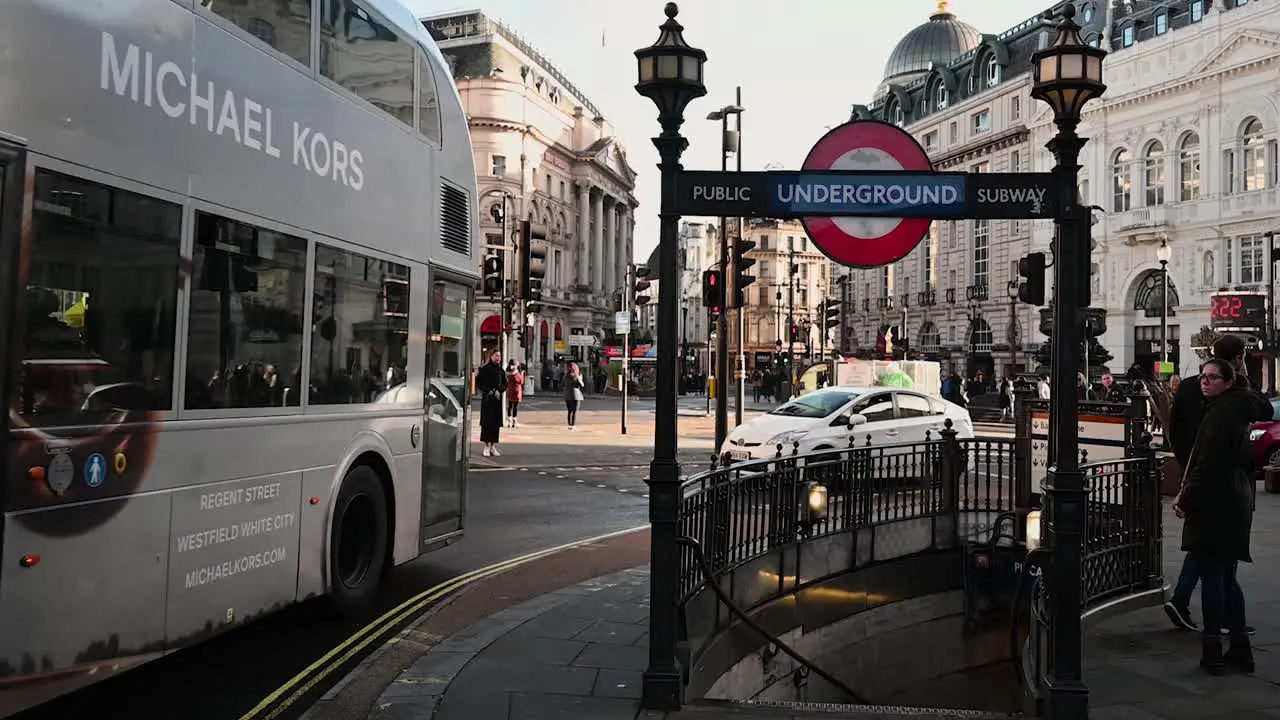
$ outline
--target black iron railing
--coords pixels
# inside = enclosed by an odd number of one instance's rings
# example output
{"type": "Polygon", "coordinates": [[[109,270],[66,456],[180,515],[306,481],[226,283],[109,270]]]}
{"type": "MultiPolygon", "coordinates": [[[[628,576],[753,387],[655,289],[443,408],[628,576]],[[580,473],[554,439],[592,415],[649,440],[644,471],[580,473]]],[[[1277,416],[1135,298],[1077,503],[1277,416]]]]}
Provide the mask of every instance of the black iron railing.
{"type": "Polygon", "coordinates": [[[1082,577],[1082,599],[1087,609],[1116,598],[1162,585],[1161,530],[1161,508],[1157,464],[1153,453],[1116,461],[1087,463],[1088,453],[1081,452],[1089,491],[1082,577]]]}
{"type": "MultiPolygon", "coordinates": [[[[1087,491],[1083,565],[1081,571],[1081,615],[1088,616],[1096,613],[1119,612],[1143,605],[1157,604],[1163,599],[1162,506],[1160,495],[1160,469],[1150,434],[1139,432],[1132,434],[1126,452],[1128,457],[1089,462],[1087,450],[1081,456],[1087,491]]],[[[1051,626],[1049,583],[1044,580],[1053,574],[1052,553],[1040,551],[1028,565],[1028,581],[1032,583],[1030,635],[1027,640],[1023,669],[1034,698],[1039,702],[1044,698],[1043,680],[1050,663],[1048,642],[1051,626]]],[[[1142,420],[1136,412],[1130,419],[1142,420]]]]}
{"type": "MultiPolygon", "coordinates": [[[[852,431],[847,446],[798,454],[798,443],[774,446],[772,457],[734,462],[728,454],[713,459],[712,469],[684,481],[678,507],[680,546],[670,550],[679,554],[678,608],[681,619],[709,584],[724,582],[735,603],[733,613],[714,610],[711,620],[701,611],[696,632],[679,631],[691,656],[735,616],[869,562],[959,546],[965,541],[989,538],[997,523],[1035,508],[1037,498],[1031,487],[1036,474],[1025,456],[1031,451],[1030,422],[1020,422],[1018,438],[961,438],[949,420],[928,430],[921,441],[873,445],[870,436],[852,431]],[[817,540],[852,549],[847,567],[805,565],[799,546],[817,540]],[[737,578],[735,572],[749,565],[749,578],[737,578]]],[[[1143,596],[1162,586],[1158,465],[1146,425],[1145,406],[1135,403],[1126,414],[1123,457],[1093,462],[1081,458],[1089,487],[1082,589],[1084,615],[1143,596]]],[[[1031,633],[1022,665],[1035,696],[1047,662],[1048,594],[1041,577],[1052,574],[1051,553],[1041,550],[1028,558],[1025,576],[1031,592],[1031,633]]]]}
{"type": "MultiPolygon", "coordinates": [[[[946,525],[947,538],[934,537],[934,547],[951,546],[957,537],[986,532],[998,514],[1014,509],[1015,491],[1014,438],[960,439],[948,420],[940,431],[928,430],[922,442],[872,445],[870,436],[851,435],[848,447],[798,454],[798,442],[788,448],[777,444],[772,458],[734,462],[726,455],[715,459],[712,470],[689,478],[683,485],[679,513],[681,535],[700,542],[715,579],[781,546],[858,529],[915,519],[952,518],[954,522],[946,525]]],[[[707,582],[692,551],[686,548],[681,555],[680,599],[682,603],[707,582]]]]}

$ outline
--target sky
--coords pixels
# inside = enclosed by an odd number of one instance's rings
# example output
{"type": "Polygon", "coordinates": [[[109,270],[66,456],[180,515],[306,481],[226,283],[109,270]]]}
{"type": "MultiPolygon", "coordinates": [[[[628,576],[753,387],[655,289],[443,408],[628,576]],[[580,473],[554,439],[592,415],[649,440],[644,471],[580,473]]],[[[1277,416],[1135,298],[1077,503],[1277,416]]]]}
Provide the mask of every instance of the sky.
{"type": "MultiPolygon", "coordinates": [[[[742,87],[744,112],[741,141],[743,170],[760,170],[771,164],[780,169],[798,169],[813,144],[831,127],[847,121],[853,104],[868,104],[882,77],[885,61],[900,38],[937,10],[937,0],[683,0],[678,18],[685,28],[685,40],[709,55],[704,71],[708,94],[688,106],[683,133],[690,142],[682,162],[686,169],[719,170],[719,122],[706,119],[708,113],[734,102],[736,87],[742,87]]],[[[481,0],[463,5],[454,0],[401,0],[421,16],[457,9],[478,9],[512,27],[545,56],[600,109],[627,151],[629,162],[638,173],[635,242],[636,262],[644,262],[658,241],[658,155],[650,139],[659,132],[655,105],[634,91],[637,70],[633,50],[653,44],[664,18],[662,0],[481,0]]],[[[999,34],[1042,11],[1051,3],[1020,0],[951,0],[948,10],[983,33],[999,34]]]]}

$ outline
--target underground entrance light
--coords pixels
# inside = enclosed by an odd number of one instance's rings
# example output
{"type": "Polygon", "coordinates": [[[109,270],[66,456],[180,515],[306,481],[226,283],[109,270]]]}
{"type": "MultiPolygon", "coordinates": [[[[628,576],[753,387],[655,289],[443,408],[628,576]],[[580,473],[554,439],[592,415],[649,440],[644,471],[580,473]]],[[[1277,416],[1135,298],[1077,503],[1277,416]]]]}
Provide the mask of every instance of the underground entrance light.
{"type": "Polygon", "coordinates": [[[811,522],[821,521],[827,517],[829,497],[828,490],[823,484],[816,482],[809,482],[806,489],[808,516],[811,522]]]}
{"type": "Polygon", "coordinates": [[[1041,510],[1037,509],[1029,512],[1026,518],[1025,528],[1026,546],[1029,551],[1038,549],[1041,545],[1041,510]]]}

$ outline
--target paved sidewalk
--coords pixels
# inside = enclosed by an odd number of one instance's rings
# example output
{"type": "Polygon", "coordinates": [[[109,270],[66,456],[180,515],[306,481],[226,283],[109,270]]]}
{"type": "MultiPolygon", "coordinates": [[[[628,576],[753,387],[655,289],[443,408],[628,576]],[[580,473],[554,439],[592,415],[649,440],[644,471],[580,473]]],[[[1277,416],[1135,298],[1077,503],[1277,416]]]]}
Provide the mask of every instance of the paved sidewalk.
{"type": "MultiPolygon", "coordinates": [[[[441,642],[407,669],[381,696],[369,720],[707,720],[842,717],[837,714],[693,707],[677,713],[644,712],[638,706],[642,671],[647,659],[648,568],[637,568],[548,594],[507,610],[441,642]]],[[[1249,720],[1280,717],[1280,577],[1273,571],[1280,559],[1280,495],[1260,495],[1254,533],[1255,563],[1242,567],[1241,577],[1248,599],[1250,623],[1258,627],[1255,644],[1258,667],[1254,676],[1209,677],[1197,668],[1199,635],[1173,630],[1158,607],[1124,616],[1089,630],[1085,648],[1093,720],[1179,720],[1183,718],[1249,720]]],[[[1177,541],[1181,524],[1166,511],[1166,575],[1174,577],[1181,559],[1177,541]]],[[[870,720],[881,716],[866,712],[842,716],[870,720]]],[[[914,716],[898,713],[888,717],[904,720],[914,716]]],[[[948,717],[935,711],[919,717],[948,717]]]]}

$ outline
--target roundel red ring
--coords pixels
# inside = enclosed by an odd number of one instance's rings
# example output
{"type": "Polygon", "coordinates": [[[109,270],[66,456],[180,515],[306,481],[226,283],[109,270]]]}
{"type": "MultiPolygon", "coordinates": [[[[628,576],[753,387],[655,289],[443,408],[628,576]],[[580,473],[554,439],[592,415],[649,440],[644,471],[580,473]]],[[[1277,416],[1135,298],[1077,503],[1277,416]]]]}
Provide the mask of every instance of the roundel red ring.
{"type": "MultiPolygon", "coordinates": [[[[850,267],[878,267],[894,262],[908,255],[927,234],[932,220],[925,218],[905,218],[888,234],[878,238],[866,239],[850,237],[830,217],[804,217],[802,223],[816,247],[834,261],[850,267]]],[[[802,166],[802,170],[828,170],[843,155],[861,148],[874,148],[889,154],[901,165],[903,171],[932,172],[932,165],[925,150],[912,136],[896,126],[879,121],[857,120],[834,128],[821,138],[810,151],[802,166]]]]}

